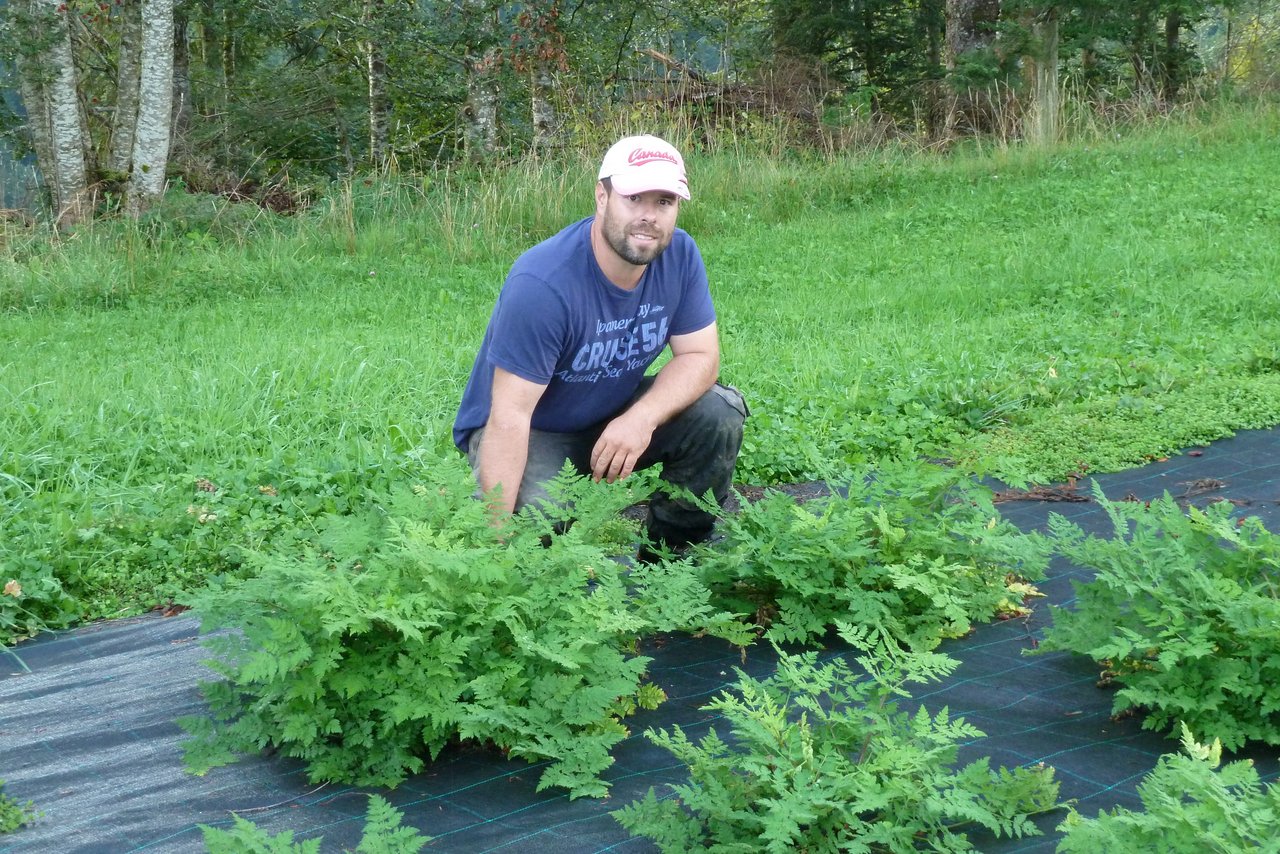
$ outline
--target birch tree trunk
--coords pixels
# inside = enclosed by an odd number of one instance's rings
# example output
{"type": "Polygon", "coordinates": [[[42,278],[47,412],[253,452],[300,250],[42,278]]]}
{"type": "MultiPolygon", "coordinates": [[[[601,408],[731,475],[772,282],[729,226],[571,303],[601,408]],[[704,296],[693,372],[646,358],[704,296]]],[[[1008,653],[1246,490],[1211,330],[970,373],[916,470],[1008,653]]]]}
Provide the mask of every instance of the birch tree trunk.
{"type": "Polygon", "coordinates": [[[467,0],[465,5],[473,19],[480,21],[479,43],[491,46],[480,49],[469,49],[464,61],[467,85],[467,102],[464,114],[466,121],[466,142],[469,157],[474,161],[489,160],[497,152],[499,101],[497,74],[500,57],[492,46],[494,26],[492,12],[486,9],[484,0],[467,0]]]}
{"type": "Polygon", "coordinates": [[[117,64],[117,96],[106,168],[109,172],[127,176],[130,169],[138,116],[138,108],[142,19],[138,0],[121,0],[121,32],[117,64]]]}
{"type": "Polygon", "coordinates": [[[57,0],[36,0],[32,7],[38,14],[48,45],[41,57],[39,71],[44,79],[42,108],[48,116],[50,162],[40,164],[46,185],[50,191],[55,220],[59,226],[73,225],[88,217],[91,212],[85,155],[87,132],[78,97],[77,78],[68,23],[66,5],[57,0]]]}
{"type": "Polygon", "coordinates": [[[126,213],[135,218],[163,194],[170,142],[173,99],[174,0],[141,0],[141,11],[143,20],[138,119],[132,156],[132,166],[126,200],[126,213]]]}
{"type": "Polygon", "coordinates": [[[1163,60],[1161,64],[1161,94],[1166,106],[1170,108],[1177,97],[1182,81],[1183,74],[1180,41],[1180,35],[1183,23],[1182,17],[1177,9],[1172,9],[1166,14],[1164,34],[1165,38],[1163,60]]]}
{"type": "Polygon", "coordinates": [[[362,17],[362,21],[367,37],[362,46],[365,61],[367,82],[369,126],[369,159],[375,170],[382,171],[387,168],[389,155],[389,129],[388,122],[389,104],[386,92],[386,80],[387,70],[385,53],[380,46],[377,34],[381,30],[382,0],[365,0],[362,17]]]}
{"type": "Polygon", "coordinates": [[[497,150],[499,102],[499,92],[494,71],[494,53],[491,49],[477,61],[468,63],[467,146],[472,160],[486,160],[492,158],[497,150]]]}
{"type": "Polygon", "coordinates": [[[552,143],[557,122],[556,110],[552,99],[553,93],[553,77],[546,63],[540,61],[533,64],[531,84],[531,107],[533,131],[533,148],[536,153],[549,147],[552,143]]]}
{"type": "MultiPolygon", "coordinates": [[[[57,162],[54,151],[46,79],[41,58],[36,52],[19,50],[15,58],[15,62],[20,96],[26,112],[28,134],[41,174],[52,177],[57,162]]],[[[18,0],[17,11],[30,21],[34,5],[28,0],[18,0]]],[[[38,33],[23,34],[30,39],[39,39],[38,33]]]]}

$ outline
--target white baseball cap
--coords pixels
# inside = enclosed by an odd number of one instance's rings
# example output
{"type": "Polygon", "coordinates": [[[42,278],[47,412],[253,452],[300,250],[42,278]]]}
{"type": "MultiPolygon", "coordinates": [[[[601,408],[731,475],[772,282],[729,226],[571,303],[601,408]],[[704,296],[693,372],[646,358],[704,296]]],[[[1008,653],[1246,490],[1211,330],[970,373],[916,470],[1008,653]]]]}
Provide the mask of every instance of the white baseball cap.
{"type": "Polygon", "coordinates": [[[675,147],[660,138],[650,135],[625,137],[610,147],[603,159],[598,179],[610,178],[613,189],[623,195],[634,195],[649,191],[667,191],[689,201],[690,196],[683,158],[675,147]]]}

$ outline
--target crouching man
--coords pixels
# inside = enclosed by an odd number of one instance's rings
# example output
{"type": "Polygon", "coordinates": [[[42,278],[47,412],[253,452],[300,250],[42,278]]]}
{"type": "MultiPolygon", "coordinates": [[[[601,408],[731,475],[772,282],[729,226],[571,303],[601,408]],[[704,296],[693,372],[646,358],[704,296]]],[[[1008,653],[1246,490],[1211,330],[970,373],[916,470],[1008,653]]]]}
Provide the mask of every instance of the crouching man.
{"type": "MultiPolygon", "coordinates": [[[[506,515],[547,496],[545,487],[568,459],[583,475],[612,482],[659,462],[663,480],[700,496],[710,491],[722,506],[730,490],[748,409],[737,390],[717,383],[720,357],[716,320],[703,261],[693,239],[676,225],[681,202],[691,199],[683,159],[674,146],[655,136],[620,139],[605,154],[595,186],[595,213],[524,252],[513,264],[495,305],[456,416],[453,440],[468,457],[485,495],[499,494],[498,511],[506,515]],[[645,371],[669,345],[672,358],[652,377],[645,371]]],[[[660,492],[650,500],[646,529],[651,544],[676,550],[709,537],[715,516],[691,504],[660,492]]]]}

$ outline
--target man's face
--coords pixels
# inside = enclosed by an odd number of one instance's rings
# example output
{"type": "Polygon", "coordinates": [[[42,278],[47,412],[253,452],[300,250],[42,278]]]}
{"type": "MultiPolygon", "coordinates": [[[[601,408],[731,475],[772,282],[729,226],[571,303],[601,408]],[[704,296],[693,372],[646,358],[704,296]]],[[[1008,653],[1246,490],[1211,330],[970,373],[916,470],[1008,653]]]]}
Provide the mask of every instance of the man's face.
{"type": "Polygon", "coordinates": [[[597,215],[603,236],[611,249],[624,260],[635,266],[648,265],[667,248],[672,238],[678,213],[679,199],[674,194],[662,191],[651,191],[625,197],[614,191],[606,191],[602,185],[597,185],[597,215]]]}

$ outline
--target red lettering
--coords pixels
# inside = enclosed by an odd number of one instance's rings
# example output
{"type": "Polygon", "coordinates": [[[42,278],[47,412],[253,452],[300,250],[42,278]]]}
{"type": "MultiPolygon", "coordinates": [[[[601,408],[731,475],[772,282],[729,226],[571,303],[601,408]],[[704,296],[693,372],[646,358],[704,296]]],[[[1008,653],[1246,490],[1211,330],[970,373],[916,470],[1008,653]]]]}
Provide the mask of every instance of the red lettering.
{"type": "Polygon", "coordinates": [[[634,149],[628,157],[628,164],[636,166],[656,161],[663,161],[675,164],[677,163],[675,156],[668,152],[662,151],[653,151],[642,149],[634,149]]]}

